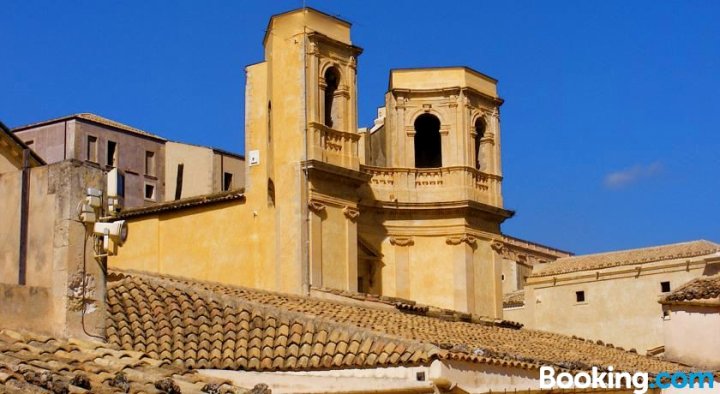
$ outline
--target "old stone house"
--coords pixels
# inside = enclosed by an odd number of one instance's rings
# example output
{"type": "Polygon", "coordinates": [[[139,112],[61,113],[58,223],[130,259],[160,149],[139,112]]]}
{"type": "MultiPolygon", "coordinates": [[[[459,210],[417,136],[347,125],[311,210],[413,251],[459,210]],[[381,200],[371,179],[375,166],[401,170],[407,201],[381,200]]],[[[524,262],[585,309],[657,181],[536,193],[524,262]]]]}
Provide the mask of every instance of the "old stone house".
{"type": "Polygon", "coordinates": [[[720,272],[720,244],[701,240],[689,242],[636,249],[560,258],[553,262],[536,265],[523,291],[509,294],[505,298],[504,318],[520,322],[529,327],[606,342],[644,353],[657,354],[662,352],[666,337],[663,332],[664,314],[658,300],[687,282],[697,278],[713,275],[720,272]]]}
{"type": "Polygon", "coordinates": [[[170,141],[157,135],[91,113],[81,113],[13,128],[13,133],[48,163],[56,163],[66,160],[78,160],[105,171],[114,168],[122,169],[124,176],[124,208],[133,208],[221,191],[241,189],[244,184],[244,157],[224,150],[170,141]]]}

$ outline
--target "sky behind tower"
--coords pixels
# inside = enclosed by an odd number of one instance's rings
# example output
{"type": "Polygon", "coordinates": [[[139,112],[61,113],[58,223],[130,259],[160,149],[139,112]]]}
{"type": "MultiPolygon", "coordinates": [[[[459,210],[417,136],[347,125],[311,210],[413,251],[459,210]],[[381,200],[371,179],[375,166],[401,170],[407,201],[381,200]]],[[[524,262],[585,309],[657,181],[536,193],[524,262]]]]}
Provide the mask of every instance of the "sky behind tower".
{"type": "MultiPolygon", "coordinates": [[[[465,65],[499,79],[499,93],[506,101],[501,111],[505,206],[518,212],[502,226],[507,234],[581,253],[636,247],[702,238],[720,242],[720,135],[717,117],[720,112],[720,2],[704,1],[569,2],[565,1],[340,1],[306,0],[307,5],[352,22],[352,41],[365,49],[358,62],[360,127],[371,125],[378,106],[383,105],[390,68],[465,65]]],[[[269,16],[302,6],[303,1],[75,1],[71,2],[11,0],[3,3],[3,22],[0,26],[0,120],[12,127],[78,112],[92,112],[172,139],[244,152],[244,66],[263,59],[262,40],[269,16]]]]}

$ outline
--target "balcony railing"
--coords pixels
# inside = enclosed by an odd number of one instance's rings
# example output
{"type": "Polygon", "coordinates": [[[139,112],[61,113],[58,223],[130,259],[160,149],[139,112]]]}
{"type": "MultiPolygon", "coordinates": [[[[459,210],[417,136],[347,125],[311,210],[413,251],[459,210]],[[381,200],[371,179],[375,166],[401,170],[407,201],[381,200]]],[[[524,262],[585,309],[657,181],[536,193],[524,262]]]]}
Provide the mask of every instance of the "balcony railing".
{"type": "Polygon", "coordinates": [[[475,201],[495,206],[502,207],[502,202],[500,189],[501,183],[501,178],[495,175],[487,174],[470,167],[456,166],[427,169],[409,168],[391,168],[368,166],[362,166],[361,171],[371,175],[370,188],[372,196],[368,196],[380,201],[416,203],[428,203],[467,200],[475,201]]]}
{"type": "Polygon", "coordinates": [[[358,150],[358,142],[360,138],[360,134],[346,132],[335,130],[319,123],[311,122],[308,130],[309,136],[309,141],[310,155],[309,159],[313,159],[348,168],[358,169],[359,163],[357,154],[358,150]]]}

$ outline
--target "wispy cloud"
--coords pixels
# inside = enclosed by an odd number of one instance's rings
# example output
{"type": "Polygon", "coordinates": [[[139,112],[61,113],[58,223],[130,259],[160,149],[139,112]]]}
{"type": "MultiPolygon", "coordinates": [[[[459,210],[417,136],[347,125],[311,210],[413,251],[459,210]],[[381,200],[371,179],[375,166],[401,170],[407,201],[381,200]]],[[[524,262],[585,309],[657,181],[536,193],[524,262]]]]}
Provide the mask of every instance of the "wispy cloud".
{"type": "Polygon", "coordinates": [[[618,189],[635,183],[644,179],[656,176],[662,172],[663,166],[661,162],[657,161],[646,165],[638,165],[607,174],[604,179],[604,186],[611,189],[618,189]]]}

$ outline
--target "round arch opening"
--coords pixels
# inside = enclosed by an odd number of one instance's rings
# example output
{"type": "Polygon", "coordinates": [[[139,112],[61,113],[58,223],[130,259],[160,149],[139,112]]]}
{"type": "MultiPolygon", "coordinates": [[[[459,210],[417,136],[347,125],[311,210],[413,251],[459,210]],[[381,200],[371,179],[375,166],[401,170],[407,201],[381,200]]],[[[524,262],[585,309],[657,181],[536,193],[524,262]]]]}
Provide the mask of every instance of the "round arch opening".
{"type": "Polygon", "coordinates": [[[440,120],[434,115],[426,113],[419,116],[414,122],[415,134],[414,140],[415,150],[415,168],[437,168],[442,166],[442,156],[440,128],[440,120]]]}

